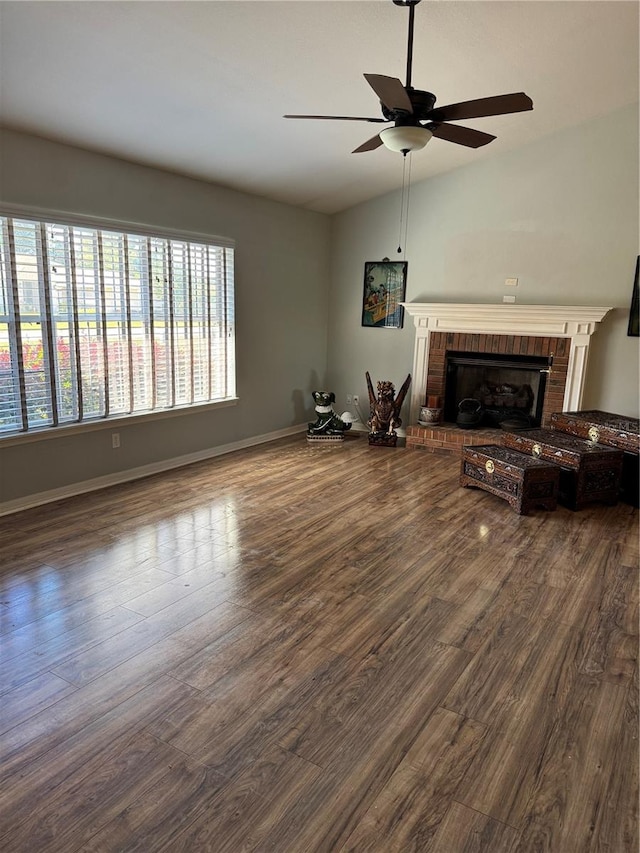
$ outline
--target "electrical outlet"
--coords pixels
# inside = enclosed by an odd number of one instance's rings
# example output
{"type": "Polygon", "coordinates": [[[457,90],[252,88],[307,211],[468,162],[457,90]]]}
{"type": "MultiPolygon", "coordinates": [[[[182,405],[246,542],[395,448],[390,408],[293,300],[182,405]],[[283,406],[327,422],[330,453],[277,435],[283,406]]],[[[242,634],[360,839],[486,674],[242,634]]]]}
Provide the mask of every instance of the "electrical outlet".
{"type": "Polygon", "coordinates": [[[346,403],[347,405],[351,405],[352,403],[352,395],[348,394],[346,397],[346,403]]]}
{"type": "Polygon", "coordinates": [[[120,447],[120,437],[119,433],[113,431],[112,436],[112,449],[116,449],[120,447]]]}
{"type": "Polygon", "coordinates": [[[519,278],[515,277],[513,278],[509,278],[505,279],[505,286],[515,287],[518,286],[518,279],[519,278]]]}
{"type": "Polygon", "coordinates": [[[353,395],[353,402],[356,407],[359,403],[359,396],[357,395],[353,395]]]}

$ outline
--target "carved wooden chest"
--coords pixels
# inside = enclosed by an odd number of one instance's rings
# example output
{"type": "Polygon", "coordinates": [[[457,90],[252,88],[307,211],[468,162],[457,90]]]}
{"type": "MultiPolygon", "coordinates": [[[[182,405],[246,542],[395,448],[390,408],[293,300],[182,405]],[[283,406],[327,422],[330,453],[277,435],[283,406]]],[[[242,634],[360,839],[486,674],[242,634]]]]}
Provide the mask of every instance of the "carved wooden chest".
{"type": "Polygon", "coordinates": [[[554,413],[551,417],[551,428],[577,437],[620,449],[624,451],[621,485],[621,498],[637,507],[639,503],[640,491],[640,420],[598,410],[586,410],[575,412],[554,413]]]}
{"type": "Polygon", "coordinates": [[[580,509],[594,502],[617,503],[623,456],[622,450],[607,447],[553,430],[536,429],[504,434],[503,442],[505,446],[561,466],[559,489],[559,501],[573,510],[580,509]]]}
{"type": "Polygon", "coordinates": [[[525,514],[536,506],[541,506],[549,510],[555,510],[557,505],[560,469],[556,466],[500,445],[463,446],[460,479],[460,486],[479,488],[505,499],[520,514],[525,514]]]}

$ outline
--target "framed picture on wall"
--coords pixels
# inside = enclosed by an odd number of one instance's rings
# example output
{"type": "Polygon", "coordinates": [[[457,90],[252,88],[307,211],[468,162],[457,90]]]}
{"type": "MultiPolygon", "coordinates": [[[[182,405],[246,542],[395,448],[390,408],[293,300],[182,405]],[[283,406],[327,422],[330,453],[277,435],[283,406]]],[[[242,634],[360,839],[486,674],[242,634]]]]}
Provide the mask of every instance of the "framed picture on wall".
{"type": "Polygon", "coordinates": [[[362,317],[362,326],[380,328],[402,328],[404,316],[404,310],[400,303],[404,301],[406,292],[407,262],[394,262],[387,260],[381,261],[365,262],[364,271],[364,287],[362,317]]]}
{"type": "Polygon", "coordinates": [[[640,255],[636,263],[635,274],[630,311],[628,330],[628,336],[640,336],[640,286],[639,281],[640,255]]]}

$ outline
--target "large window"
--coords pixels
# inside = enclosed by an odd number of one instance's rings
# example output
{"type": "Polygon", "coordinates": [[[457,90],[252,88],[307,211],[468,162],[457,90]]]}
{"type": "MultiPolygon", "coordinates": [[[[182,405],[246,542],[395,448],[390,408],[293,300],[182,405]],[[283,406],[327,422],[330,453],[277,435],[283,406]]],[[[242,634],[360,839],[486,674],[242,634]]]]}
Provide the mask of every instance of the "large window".
{"type": "Polygon", "coordinates": [[[0,435],[112,417],[189,406],[235,397],[234,303],[233,298],[233,247],[216,243],[51,222],[0,216],[0,435]]]}

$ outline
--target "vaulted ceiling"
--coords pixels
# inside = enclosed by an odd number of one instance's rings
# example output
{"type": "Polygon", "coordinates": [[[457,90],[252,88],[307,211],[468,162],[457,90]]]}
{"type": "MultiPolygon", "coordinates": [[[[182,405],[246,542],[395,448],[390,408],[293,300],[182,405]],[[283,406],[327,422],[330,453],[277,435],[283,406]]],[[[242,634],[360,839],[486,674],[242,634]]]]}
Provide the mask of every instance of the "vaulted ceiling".
{"type": "MultiPolygon", "coordinates": [[[[365,72],[405,78],[407,11],[388,0],[233,0],[229,2],[59,2],[0,2],[0,119],[5,126],[323,212],[333,213],[399,186],[403,159],[384,148],[358,155],[349,153],[382,126],[356,122],[291,121],[281,118],[284,113],[380,116],[378,100],[361,75],[365,72]]],[[[522,90],[534,100],[533,112],[461,122],[496,135],[498,139],[478,151],[435,139],[412,157],[413,179],[421,179],[491,157],[567,127],[590,121],[605,121],[610,112],[638,101],[638,2],[619,0],[515,0],[424,0],[416,9],[413,85],[436,93],[439,105],[522,90]]]]}

